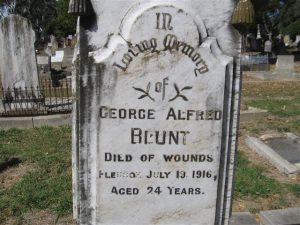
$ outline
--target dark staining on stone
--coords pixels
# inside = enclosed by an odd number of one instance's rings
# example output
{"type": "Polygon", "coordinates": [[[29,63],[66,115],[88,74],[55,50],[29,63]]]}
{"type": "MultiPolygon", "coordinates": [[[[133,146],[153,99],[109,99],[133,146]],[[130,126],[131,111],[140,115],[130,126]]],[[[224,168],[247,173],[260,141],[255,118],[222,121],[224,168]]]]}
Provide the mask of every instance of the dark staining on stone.
{"type": "Polygon", "coordinates": [[[82,16],[90,14],[93,9],[93,8],[92,4],[90,0],[70,0],[68,13],[79,16],[82,16]]]}
{"type": "Polygon", "coordinates": [[[157,49],[157,39],[155,38],[153,38],[149,40],[145,40],[128,49],[128,52],[124,54],[122,59],[120,63],[113,62],[115,63],[112,65],[124,71],[125,72],[135,57],[136,57],[141,53],[149,52],[153,53],[157,53],[159,52],[157,49]]]}
{"type": "MultiPolygon", "coordinates": [[[[101,97],[101,92],[103,85],[104,74],[106,70],[106,64],[95,64],[92,58],[86,60],[86,64],[83,66],[87,67],[88,74],[86,74],[87,83],[84,86],[84,82],[80,76],[79,102],[79,109],[80,121],[81,126],[79,128],[80,137],[80,141],[78,145],[82,151],[77,153],[81,155],[81,159],[77,162],[78,168],[78,176],[79,184],[78,188],[79,196],[81,204],[79,208],[79,215],[81,219],[81,223],[91,216],[92,210],[89,206],[91,201],[90,195],[86,195],[89,191],[91,187],[90,178],[91,176],[90,171],[86,172],[86,168],[89,161],[90,153],[91,151],[89,143],[90,143],[89,136],[85,138],[85,132],[89,133],[93,132],[90,127],[92,120],[93,115],[90,110],[93,104],[93,100],[92,96],[96,95],[97,97],[96,101],[99,102],[101,97]]],[[[100,121],[97,127],[99,133],[100,127],[100,121]]],[[[96,142],[99,143],[99,140],[96,142]]]]}
{"type": "Polygon", "coordinates": [[[113,33],[109,33],[107,36],[107,40],[104,46],[106,48],[108,48],[108,45],[111,39],[111,38],[114,34],[113,33]]]}
{"type": "Polygon", "coordinates": [[[177,37],[174,35],[169,34],[165,37],[164,42],[165,51],[169,50],[172,54],[172,51],[177,50],[175,51],[180,51],[191,59],[195,64],[197,68],[195,69],[194,70],[195,75],[196,77],[201,74],[203,74],[209,71],[209,70],[206,63],[202,58],[200,54],[196,52],[194,48],[186,43],[181,41],[178,41],[177,37]]]}
{"type": "Polygon", "coordinates": [[[80,18],[80,26],[84,29],[90,31],[96,32],[98,29],[97,20],[97,16],[91,4],[88,0],[87,7],[87,13],[83,14],[80,18]]]}

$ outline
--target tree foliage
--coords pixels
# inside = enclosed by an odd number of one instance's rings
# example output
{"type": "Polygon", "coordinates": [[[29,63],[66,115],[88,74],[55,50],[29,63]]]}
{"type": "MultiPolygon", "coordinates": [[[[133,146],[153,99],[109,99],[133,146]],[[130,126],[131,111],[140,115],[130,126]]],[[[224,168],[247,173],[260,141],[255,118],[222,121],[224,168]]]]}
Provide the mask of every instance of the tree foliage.
{"type": "Polygon", "coordinates": [[[268,33],[272,33],[276,36],[280,33],[286,34],[290,34],[293,39],[300,31],[300,0],[252,0],[255,9],[256,15],[256,24],[263,24],[263,34],[267,35],[268,33]]]}
{"type": "Polygon", "coordinates": [[[68,14],[68,6],[69,0],[10,0],[0,0],[0,19],[12,13],[18,14],[30,20],[36,33],[37,41],[38,45],[42,43],[48,41],[49,34],[53,34],[57,37],[61,37],[65,36],[69,34],[74,34],[76,29],[76,18],[68,14]]]}
{"type": "Polygon", "coordinates": [[[56,6],[55,4],[56,11],[56,15],[51,24],[50,23],[50,28],[48,32],[52,33],[57,37],[64,37],[68,35],[69,34],[74,34],[76,31],[76,19],[77,18],[72,15],[68,14],[68,12],[69,0],[58,0],[60,1],[56,1],[56,6]]]}
{"type": "Polygon", "coordinates": [[[55,16],[56,12],[55,5],[55,0],[17,0],[16,3],[15,10],[15,14],[21,15],[22,16],[30,20],[35,31],[36,32],[37,42],[39,44],[43,42],[47,39],[47,32],[49,28],[49,22],[52,21],[55,16]]]}
{"type": "Polygon", "coordinates": [[[300,1],[298,0],[287,0],[282,8],[281,12],[280,23],[280,28],[284,34],[288,34],[291,35],[292,38],[295,38],[295,36],[300,34],[300,1]]]}
{"type": "Polygon", "coordinates": [[[279,32],[278,27],[281,4],[279,0],[252,0],[255,10],[256,20],[256,24],[262,24],[261,28],[262,28],[261,32],[262,36],[266,36],[266,38],[271,33],[276,36],[279,32]]]}

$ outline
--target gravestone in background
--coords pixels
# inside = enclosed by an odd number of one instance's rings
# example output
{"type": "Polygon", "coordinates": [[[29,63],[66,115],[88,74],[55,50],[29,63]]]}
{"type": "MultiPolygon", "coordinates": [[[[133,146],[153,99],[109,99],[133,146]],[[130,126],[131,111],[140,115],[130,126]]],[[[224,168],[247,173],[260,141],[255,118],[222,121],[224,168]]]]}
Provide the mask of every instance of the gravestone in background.
{"type": "Polygon", "coordinates": [[[279,79],[295,79],[298,75],[295,71],[295,67],[294,60],[295,56],[293,55],[278,55],[277,57],[276,68],[273,73],[273,75],[276,75],[276,78],[279,79]]]}
{"type": "Polygon", "coordinates": [[[265,43],[264,47],[264,51],[268,53],[271,53],[272,51],[272,42],[269,40],[268,39],[265,43]]]}
{"type": "Polygon", "coordinates": [[[52,45],[53,55],[55,55],[57,50],[58,50],[58,43],[56,37],[54,35],[50,35],[50,42],[52,45]]]}
{"type": "Polygon", "coordinates": [[[35,34],[29,21],[26,19],[17,15],[10,15],[0,21],[0,73],[2,85],[3,89],[11,88],[9,89],[17,88],[23,90],[27,87],[29,88],[32,87],[36,88],[38,85],[38,81],[37,64],[34,45],[35,41],[35,34]]]}
{"type": "Polygon", "coordinates": [[[285,44],[285,46],[289,46],[291,39],[290,40],[290,35],[284,35],[283,40],[285,44]]]}
{"type": "MultiPolygon", "coordinates": [[[[80,18],[79,35],[79,52],[75,66],[76,84],[73,135],[73,169],[74,215],[80,225],[121,224],[119,225],[182,224],[209,225],[228,224],[231,206],[233,175],[235,156],[240,84],[238,65],[240,46],[239,34],[230,27],[230,20],[234,7],[235,0],[148,1],[126,0],[115,0],[113,4],[105,0],[91,0],[92,7],[85,16],[80,18]]],[[[73,0],[70,5],[73,12],[83,9],[80,4],[85,2],[73,0]]]]}
{"type": "Polygon", "coordinates": [[[279,55],[277,56],[276,69],[277,71],[281,71],[285,72],[292,73],[295,71],[294,64],[294,55],[279,55]]]}
{"type": "Polygon", "coordinates": [[[297,35],[296,38],[295,42],[296,46],[297,46],[297,45],[300,41],[300,35],[297,35]]]}

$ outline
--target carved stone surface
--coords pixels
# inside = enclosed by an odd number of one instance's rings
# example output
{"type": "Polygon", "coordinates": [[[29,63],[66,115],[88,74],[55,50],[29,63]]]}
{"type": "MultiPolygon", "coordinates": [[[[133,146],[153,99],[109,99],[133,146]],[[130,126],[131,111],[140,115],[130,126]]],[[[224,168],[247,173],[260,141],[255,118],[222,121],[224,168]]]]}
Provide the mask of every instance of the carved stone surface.
{"type": "Polygon", "coordinates": [[[73,149],[74,215],[80,224],[146,224],[194,224],[201,225],[228,224],[230,211],[233,168],[234,164],[239,96],[239,76],[234,66],[235,62],[234,57],[239,51],[239,39],[229,27],[231,15],[234,6],[232,1],[227,0],[218,5],[216,0],[186,1],[115,1],[95,0],[91,2],[96,14],[87,19],[81,18],[78,62],[79,66],[75,71],[77,83],[73,133],[73,149]]]}
{"type": "Polygon", "coordinates": [[[20,89],[25,90],[25,87],[29,88],[33,87],[36,88],[38,84],[38,80],[37,67],[34,44],[35,42],[35,34],[31,24],[27,19],[17,15],[10,15],[0,21],[0,73],[2,85],[4,89],[10,88],[11,89],[16,88],[20,89]]]}

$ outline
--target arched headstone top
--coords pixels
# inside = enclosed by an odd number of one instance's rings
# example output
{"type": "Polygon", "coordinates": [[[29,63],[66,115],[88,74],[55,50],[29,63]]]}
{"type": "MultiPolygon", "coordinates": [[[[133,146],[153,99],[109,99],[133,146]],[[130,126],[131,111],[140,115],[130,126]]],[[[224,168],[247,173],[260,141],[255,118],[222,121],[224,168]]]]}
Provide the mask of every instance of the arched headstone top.
{"type": "MultiPolygon", "coordinates": [[[[139,32],[145,35],[150,35],[154,36],[159,33],[166,31],[173,34],[177,33],[198,33],[199,35],[197,38],[200,45],[207,36],[207,31],[202,19],[200,17],[193,9],[181,3],[175,3],[172,5],[167,1],[162,1],[158,3],[156,2],[148,2],[141,4],[137,4],[132,7],[126,14],[123,19],[120,28],[120,33],[124,39],[129,39],[135,33],[142,28],[144,29],[139,32]],[[152,22],[146,26],[141,25],[148,21],[152,22]],[[153,13],[156,16],[153,20],[153,13]],[[184,23],[184,26],[180,25],[184,23]]],[[[188,35],[184,35],[186,39],[188,35]]]]}
{"type": "Polygon", "coordinates": [[[20,88],[25,91],[25,87],[38,87],[38,77],[36,61],[35,49],[34,45],[36,40],[35,33],[29,20],[21,16],[12,14],[6,17],[0,21],[0,70],[2,86],[4,89],[11,88],[20,88]]]}

